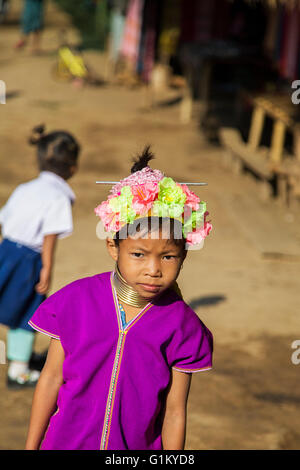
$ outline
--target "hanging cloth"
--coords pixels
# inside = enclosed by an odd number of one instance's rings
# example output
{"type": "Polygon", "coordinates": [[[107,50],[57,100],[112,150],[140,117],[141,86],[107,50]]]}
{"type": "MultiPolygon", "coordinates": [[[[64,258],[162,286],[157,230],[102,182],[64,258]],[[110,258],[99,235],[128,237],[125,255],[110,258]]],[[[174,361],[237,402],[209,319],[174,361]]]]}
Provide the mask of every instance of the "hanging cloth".
{"type": "Polygon", "coordinates": [[[133,67],[135,67],[137,62],[139,51],[142,21],[143,8],[144,4],[144,0],[130,0],[128,7],[125,23],[124,35],[123,36],[121,50],[121,54],[130,62],[133,67]]]}
{"type": "Polygon", "coordinates": [[[291,20],[290,16],[289,11],[285,8],[283,16],[282,37],[280,52],[279,71],[279,72],[282,77],[286,77],[287,73],[287,61],[289,42],[289,31],[291,20]]]}
{"type": "Polygon", "coordinates": [[[280,9],[271,5],[268,10],[267,19],[267,24],[266,31],[263,43],[263,48],[267,56],[274,57],[276,48],[276,44],[279,26],[280,9]]]}
{"type": "Polygon", "coordinates": [[[155,61],[155,53],[156,37],[158,14],[158,0],[145,0],[144,13],[143,29],[141,45],[140,54],[140,69],[139,71],[144,81],[148,82],[150,80],[151,74],[155,61]]]}
{"type": "Polygon", "coordinates": [[[159,50],[159,55],[160,61],[165,63],[169,63],[170,57],[176,53],[178,43],[180,34],[181,0],[165,0],[162,6],[161,15],[161,23],[158,48],[159,50]]]}
{"type": "Polygon", "coordinates": [[[298,55],[299,45],[299,11],[298,7],[294,6],[294,8],[290,10],[289,15],[289,24],[287,42],[286,58],[285,69],[285,78],[289,78],[292,79],[296,78],[297,72],[298,55]]]}
{"type": "Polygon", "coordinates": [[[125,21],[125,16],[119,8],[114,8],[111,12],[110,25],[110,36],[109,53],[110,59],[115,63],[119,57],[122,41],[124,31],[125,21]]]}

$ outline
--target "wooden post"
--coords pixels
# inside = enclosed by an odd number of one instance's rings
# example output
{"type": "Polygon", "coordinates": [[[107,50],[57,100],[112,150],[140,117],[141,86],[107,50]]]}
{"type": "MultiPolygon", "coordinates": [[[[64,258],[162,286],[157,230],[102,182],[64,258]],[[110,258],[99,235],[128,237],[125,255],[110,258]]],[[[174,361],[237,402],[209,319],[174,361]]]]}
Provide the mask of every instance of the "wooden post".
{"type": "Polygon", "coordinates": [[[180,110],[180,119],[181,123],[186,124],[190,122],[192,117],[193,103],[192,95],[188,89],[186,89],[181,103],[180,110]]]}
{"type": "Polygon", "coordinates": [[[277,174],[277,185],[278,195],[277,199],[281,207],[285,207],[287,205],[288,201],[288,185],[287,176],[283,174],[284,175],[279,174],[278,176],[277,174]]]}
{"type": "Polygon", "coordinates": [[[294,139],[293,148],[294,154],[297,160],[300,162],[300,123],[296,123],[294,129],[294,139]]]}
{"type": "Polygon", "coordinates": [[[180,119],[181,123],[186,124],[187,124],[191,121],[193,108],[193,101],[192,78],[192,69],[188,67],[185,71],[186,84],[185,85],[183,92],[183,96],[180,107],[180,119]]]}
{"type": "Polygon", "coordinates": [[[274,123],[273,131],[272,136],[271,142],[270,157],[271,162],[277,163],[281,162],[284,143],[286,125],[285,124],[281,119],[277,119],[274,123]]]}
{"type": "Polygon", "coordinates": [[[203,64],[203,68],[201,80],[200,91],[200,100],[202,100],[205,108],[205,112],[208,108],[209,101],[210,95],[210,90],[212,71],[212,64],[210,60],[205,60],[203,64]]]}
{"type": "Polygon", "coordinates": [[[265,115],[265,111],[264,110],[261,106],[256,106],[253,111],[252,115],[250,131],[249,130],[248,144],[251,149],[255,150],[258,146],[259,145],[262,133],[265,115]]]}

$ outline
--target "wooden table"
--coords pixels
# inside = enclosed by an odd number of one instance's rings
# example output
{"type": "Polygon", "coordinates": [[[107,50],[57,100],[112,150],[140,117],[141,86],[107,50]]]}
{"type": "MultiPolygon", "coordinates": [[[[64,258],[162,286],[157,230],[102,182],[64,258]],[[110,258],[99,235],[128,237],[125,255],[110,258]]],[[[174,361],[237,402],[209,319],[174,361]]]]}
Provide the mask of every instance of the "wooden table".
{"type": "Polygon", "coordinates": [[[300,155],[299,132],[295,132],[297,128],[297,119],[296,115],[297,111],[296,105],[293,104],[289,95],[285,93],[280,94],[275,92],[271,93],[266,93],[259,95],[252,95],[244,91],[243,96],[253,107],[257,106],[257,112],[270,117],[274,122],[274,126],[271,143],[271,149],[270,158],[272,162],[276,163],[281,162],[284,155],[284,140],[286,131],[290,131],[294,136],[294,146],[293,153],[296,158],[300,160],[300,155]]]}
{"type": "Polygon", "coordinates": [[[282,204],[292,206],[298,203],[296,200],[300,195],[300,124],[297,120],[297,106],[291,102],[291,97],[286,94],[275,94],[273,93],[252,97],[252,104],[257,107],[257,112],[268,116],[273,119],[274,123],[269,156],[272,169],[276,174],[278,179],[278,197],[282,204]],[[285,136],[287,131],[292,133],[293,137],[293,154],[288,154],[284,148],[285,136]]]}
{"type": "Polygon", "coordinates": [[[268,199],[273,193],[272,185],[276,182],[278,201],[284,205],[289,205],[297,201],[300,193],[300,125],[297,121],[297,107],[291,102],[291,97],[287,94],[272,93],[268,94],[253,95],[245,91],[240,94],[242,102],[250,105],[253,110],[247,141],[243,140],[237,128],[221,128],[220,137],[225,149],[224,155],[235,172],[240,172],[245,166],[257,175],[259,188],[263,199],[268,199]],[[272,118],[273,124],[271,140],[269,147],[263,147],[261,141],[266,117],[272,118]],[[285,138],[288,131],[293,135],[293,152],[289,154],[285,148],[285,138]]]}

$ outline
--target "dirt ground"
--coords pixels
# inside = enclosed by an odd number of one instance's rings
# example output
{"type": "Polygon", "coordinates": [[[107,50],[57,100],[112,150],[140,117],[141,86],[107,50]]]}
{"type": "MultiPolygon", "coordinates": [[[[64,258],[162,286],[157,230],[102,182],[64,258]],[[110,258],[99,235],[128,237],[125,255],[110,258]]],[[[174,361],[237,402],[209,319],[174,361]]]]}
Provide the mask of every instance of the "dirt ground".
{"type": "MultiPolygon", "coordinates": [[[[209,186],[194,190],[208,205],[213,227],[203,250],[190,252],[178,280],[185,299],[213,332],[215,344],[213,371],[193,375],[189,402],[186,449],[300,449],[300,404],[299,381],[300,366],[292,363],[292,342],[300,338],[299,301],[300,262],[297,247],[300,243],[299,231],[300,225],[299,214],[284,210],[272,202],[263,204],[258,200],[255,183],[245,175],[234,176],[221,165],[221,149],[206,142],[195,121],[187,125],[180,124],[178,104],[145,109],[143,90],[108,84],[102,87],[77,89],[69,83],[57,83],[50,73],[55,62],[59,27],[68,21],[48,1],[47,24],[43,39],[44,54],[32,57],[29,50],[16,53],[12,46],[18,38],[19,1],[14,1],[8,24],[0,26],[0,79],[5,81],[7,88],[7,103],[0,106],[0,139],[1,143],[0,166],[0,208],[18,183],[30,180],[37,175],[34,149],[26,144],[31,128],[40,123],[46,123],[48,130],[64,128],[74,133],[82,145],[80,171],[70,182],[77,196],[74,212],[74,234],[58,243],[51,293],[78,278],[113,269],[113,264],[106,251],[104,242],[96,237],[96,218],[92,209],[107,196],[108,187],[100,187],[94,181],[101,179],[115,181],[128,175],[132,156],[147,143],[152,144],[157,159],[150,165],[181,181],[207,181],[209,186]],[[281,242],[290,256],[279,256],[275,246],[281,242]]],[[[33,391],[8,391],[5,384],[7,365],[0,365],[0,449],[23,449],[26,434],[33,391]]],[[[106,59],[104,53],[86,52],[86,59],[100,75],[105,76],[106,59]]],[[[46,337],[37,335],[36,350],[44,350],[49,343],[46,337]]],[[[5,340],[5,327],[0,327],[0,339],[5,340]]],[[[70,30],[70,39],[76,39],[75,31],[70,30]]]]}

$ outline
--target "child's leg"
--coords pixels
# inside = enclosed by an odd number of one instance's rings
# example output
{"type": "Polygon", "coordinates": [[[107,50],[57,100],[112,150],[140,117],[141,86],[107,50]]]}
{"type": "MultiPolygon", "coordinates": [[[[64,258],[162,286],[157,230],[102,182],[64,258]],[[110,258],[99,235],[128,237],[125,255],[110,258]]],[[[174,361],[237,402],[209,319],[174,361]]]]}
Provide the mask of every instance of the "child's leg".
{"type": "Polygon", "coordinates": [[[33,347],[34,337],[34,333],[20,328],[15,329],[10,329],[7,334],[7,357],[10,362],[8,374],[11,378],[15,378],[19,375],[27,372],[29,360],[31,356],[33,347]]]}
{"type": "Polygon", "coordinates": [[[17,49],[21,49],[25,46],[26,46],[28,38],[28,35],[22,34],[22,35],[15,45],[14,48],[17,49]]]}
{"type": "MultiPolygon", "coordinates": [[[[26,380],[25,375],[29,376],[29,361],[32,353],[35,334],[34,332],[29,331],[19,328],[15,329],[10,329],[7,334],[7,357],[10,362],[8,370],[8,378],[14,380],[21,378],[25,382],[26,380]]],[[[33,376],[29,379],[32,380],[33,376]]],[[[27,380],[30,378],[27,376],[27,380]]]]}
{"type": "Polygon", "coordinates": [[[20,328],[15,329],[10,329],[7,334],[7,355],[8,359],[12,361],[16,361],[28,363],[32,353],[34,338],[36,333],[20,328]]]}
{"type": "Polygon", "coordinates": [[[41,36],[41,31],[39,30],[37,30],[32,33],[32,53],[36,53],[40,52],[41,36]]]}

